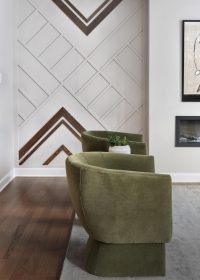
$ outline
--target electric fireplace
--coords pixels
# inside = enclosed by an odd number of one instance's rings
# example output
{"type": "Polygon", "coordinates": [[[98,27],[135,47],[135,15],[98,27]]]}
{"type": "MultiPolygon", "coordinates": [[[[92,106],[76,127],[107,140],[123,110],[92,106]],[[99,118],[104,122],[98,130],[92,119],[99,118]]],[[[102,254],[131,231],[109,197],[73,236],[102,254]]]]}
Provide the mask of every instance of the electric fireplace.
{"type": "Polygon", "coordinates": [[[176,116],[176,121],[175,140],[175,146],[178,147],[200,147],[200,116],[176,116]]]}

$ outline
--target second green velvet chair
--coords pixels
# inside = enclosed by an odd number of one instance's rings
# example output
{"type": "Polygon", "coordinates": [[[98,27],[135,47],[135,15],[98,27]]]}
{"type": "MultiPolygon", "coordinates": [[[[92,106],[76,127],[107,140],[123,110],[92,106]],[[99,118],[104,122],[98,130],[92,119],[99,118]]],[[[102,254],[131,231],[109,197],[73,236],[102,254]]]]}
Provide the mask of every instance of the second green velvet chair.
{"type": "Polygon", "coordinates": [[[112,135],[126,136],[129,142],[129,143],[131,150],[131,154],[136,154],[147,155],[147,148],[146,143],[142,142],[143,138],[141,134],[135,134],[127,133],[112,131],[84,131],[81,136],[82,148],[84,152],[97,151],[108,151],[108,146],[109,148],[108,141],[108,137],[112,135]]]}

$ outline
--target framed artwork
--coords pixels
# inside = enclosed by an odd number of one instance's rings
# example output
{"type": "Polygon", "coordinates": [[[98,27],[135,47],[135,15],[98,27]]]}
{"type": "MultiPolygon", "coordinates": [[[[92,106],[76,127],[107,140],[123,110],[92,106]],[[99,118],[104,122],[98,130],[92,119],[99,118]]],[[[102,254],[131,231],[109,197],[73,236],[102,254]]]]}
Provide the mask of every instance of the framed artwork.
{"type": "Polygon", "coordinates": [[[200,101],[200,20],[184,20],[183,23],[183,52],[182,85],[182,101],[200,101]]]}

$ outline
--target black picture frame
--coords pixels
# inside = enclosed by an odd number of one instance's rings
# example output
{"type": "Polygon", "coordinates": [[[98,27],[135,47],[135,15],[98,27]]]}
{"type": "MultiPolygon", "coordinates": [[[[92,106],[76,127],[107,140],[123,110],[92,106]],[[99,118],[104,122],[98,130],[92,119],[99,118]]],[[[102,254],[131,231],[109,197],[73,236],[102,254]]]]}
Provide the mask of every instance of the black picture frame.
{"type": "MultiPolygon", "coordinates": [[[[195,53],[197,49],[196,49],[198,37],[200,41],[200,20],[183,20],[182,23],[182,101],[185,102],[200,102],[200,58],[197,66],[196,59],[196,55],[195,53]],[[196,32],[196,28],[199,31],[197,32],[196,32]],[[199,75],[195,74],[199,73],[199,75]],[[196,37],[195,35],[197,33],[196,37]],[[196,81],[199,80],[199,82],[196,81]],[[189,85],[192,84],[192,86],[189,85]],[[190,38],[192,39],[187,39],[190,38]],[[186,67],[187,64],[187,69],[186,67]]],[[[199,47],[198,52],[200,55],[200,44],[199,42],[199,47]]]]}

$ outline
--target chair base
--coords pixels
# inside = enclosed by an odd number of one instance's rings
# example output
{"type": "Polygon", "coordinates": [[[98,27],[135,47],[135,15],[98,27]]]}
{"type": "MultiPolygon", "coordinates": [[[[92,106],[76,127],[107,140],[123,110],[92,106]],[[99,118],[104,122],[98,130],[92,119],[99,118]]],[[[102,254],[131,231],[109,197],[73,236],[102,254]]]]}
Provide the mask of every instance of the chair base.
{"type": "Polygon", "coordinates": [[[97,241],[89,237],[87,244],[86,251],[86,258],[85,267],[86,271],[93,275],[105,277],[146,276],[165,276],[165,243],[157,243],[135,244],[108,244],[97,241]]]}

